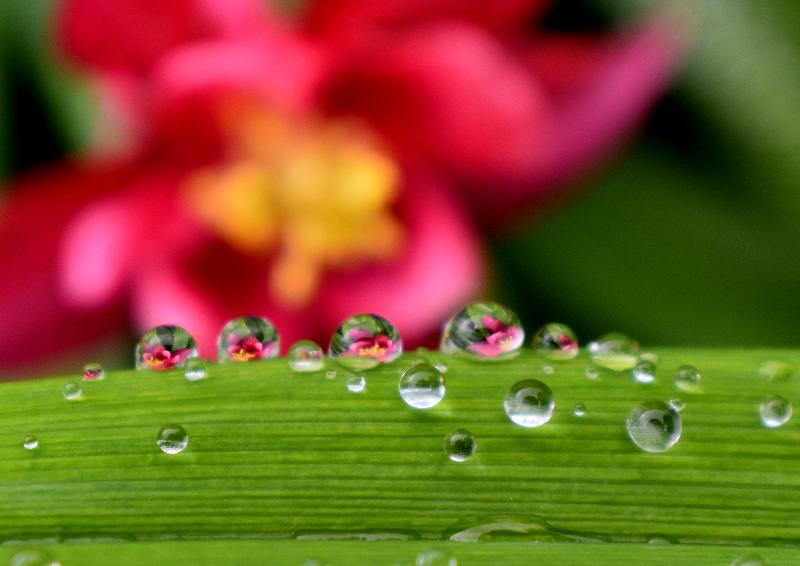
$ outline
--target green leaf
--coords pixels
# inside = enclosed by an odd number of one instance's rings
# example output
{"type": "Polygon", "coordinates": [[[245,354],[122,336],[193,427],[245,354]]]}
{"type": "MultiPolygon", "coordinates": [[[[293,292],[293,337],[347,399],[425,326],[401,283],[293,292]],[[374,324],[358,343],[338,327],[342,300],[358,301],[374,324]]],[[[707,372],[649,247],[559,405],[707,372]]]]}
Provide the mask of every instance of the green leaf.
{"type": "Polygon", "coordinates": [[[372,557],[367,562],[411,563],[421,548],[442,548],[468,564],[500,559],[519,564],[537,557],[545,561],[611,563],[642,560],[726,563],[753,546],[775,564],[800,560],[800,441],[800,418],[777,429],[762,428],[757,412],[758,402],[773,392],[797,400],[800,388],[797,376],[773,383],[758,374],[760,363],[775,359],[800,365],[800,351],[662,349],[657,382],[649,386],[634,383],[626,374],[604,374],[599,381],[585,378],[586,358],[557,363],[553,375],[545,373],[543,361],[528,351],[511,362],[479,363],[429,352],[429,359],[448,363],[446,398],[431,411],[407,408],[396,393],[399,374],[413,356],[368,372],[365,394],[348,393],[343,372],[336,378],[291,372],[283,359],[246,364],[210,365],[207,379],[191,384],[178,372],[118,372],[99,382],[84,382],[81,400],[65,401],[61,389],[70,378],[14,382],[0,385],[0,537],[6,541],[84,542],[51,547],[54,558],[85,564],[106,564],[111,551],[119,564],[154,556],[163,562],[188,554],[209,565],[225,555],[244,563],[258,553],[275,554],[277,563],[298,563],[303,556],[337,564],[357,564],[355,556],[372,557]],[[679,395],[685,400],[682,440],[664,455],[638,451],[626,436],[624,420],[635,404],[647,400],[666,400],[679,395]],[[502,401],[510,385],[527,377],[547,382],[556,396],[556,411],[550,423],[531,430],[513,425],[503,412],[502,401]],[[450,462],[442,450],[444,435],[457,428],[467,428],[478,438],[477,454],[465,463],[450,462]],[[174,456],[160,453],[154,441],[160,426],[169,423],[183,424],[190,437],[188,449],[174,456]],[[702,395],[679,394],[671,382],[678,365],[693,363],[704,373],[702,395]],[[699,548],[645,545],[652,538],[707,545],[699,548]],[[442,539],[464,540],[483,528],[485,544],[442,543],[442,539]],[[37,450],[22,449],[23,437],[34,434],[41,444],[37,450]],[[572,415],[573,405],[584,403],[588,413],[581,418],[572,415]],[[340,541],[347,537],[388,539],[382,542],[340,541]],[[215,542],[176,542],[191,538],[219,539],[215,542]],[[308,539],[285,542],[248,539],[308,539]],[[113,545],[87,542],[99,540],[120,541],[113,545]]]}

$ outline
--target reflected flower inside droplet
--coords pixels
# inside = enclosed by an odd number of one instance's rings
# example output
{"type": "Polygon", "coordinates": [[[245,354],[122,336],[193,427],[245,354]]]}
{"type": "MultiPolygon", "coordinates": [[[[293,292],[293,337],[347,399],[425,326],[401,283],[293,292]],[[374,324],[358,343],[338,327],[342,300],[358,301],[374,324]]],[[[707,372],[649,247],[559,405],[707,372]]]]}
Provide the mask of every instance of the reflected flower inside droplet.
{"type": "Polygon", "coordinates": [[[524,341],[524,331],[516,314],[505,306],[491,302],[479,302],[468,305],[449,320],[444,329],[441,342],[443,351],[463,353],[475,359],[498,359],[511,357],[517,354],[524,341]]]}
{"type": "Polygon", "coordinates": [[[217,359],[222,362],[245,362],[277,357],[280,349],[280,337],[274,325],[268,320],[262,317],[254,316],[243,316],[228,321],[221,330],[217,341],[217,359]]]}
{"type": "Polygon", "coordinates": [[[171,325],[164,325],[153,328],[144,335],[137,344],[135,355],[137,369],[146,369],[158,371],[168,370],[185,365],[187,359],[197,355],[197,350],[195,340],[187,331],[180,327],[171,325]]]}
{"type": "Polygon", "coordinates": [[[380,364],[392,362],[402,354],[403,348],[403,343],[395,327],[385,318],[371,314],[359,314],[346,319],[333,334],[330,341],[329,350],[330,357],[338,363],[351,369],[362,370],[372,368],[380,364]]]}
{"type": "Polygon", "coordinates": [[[579,346],[577,338],[574,332],[567,325],[560,323],[549,323],[539,329],[534,336],[533,341],[533,348],[536,353],[548,359],[556,361],[573,359],[579,354],[579,346]]]}

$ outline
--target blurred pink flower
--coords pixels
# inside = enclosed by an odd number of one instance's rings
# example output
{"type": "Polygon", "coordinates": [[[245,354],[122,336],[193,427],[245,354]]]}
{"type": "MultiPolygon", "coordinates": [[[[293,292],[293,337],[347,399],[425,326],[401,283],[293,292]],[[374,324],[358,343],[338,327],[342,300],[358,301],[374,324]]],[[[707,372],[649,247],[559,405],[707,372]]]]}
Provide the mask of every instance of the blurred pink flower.
{"type": "Polygon", "coordinates": [[[211,355],[218,330],[227,319],[245,312],[264,314],[277,323],[287,346],[300,337],[321,338],[352,312],[379,312],[393,322],[411,345],[433,332],[443,318],[482,289],[484,270],[481,247],[470,217],[497,223],[544,200],[598,162],[625,138],[664,86],[684,42],[675,20],[655,13],[633,28],[610,37],[558,35],[530,31],[532,17],[542,12],[546,3],[527,0],[501,0],[489,3],[460,0],[354,0],[311,3],[293,18],[281,18],[257,0],[66,0],[58,6],[62,49],[89,72],[98,87],[102,112],[95,145],[83,163],[51,167],[15,181],[0,221],[0,259],[7,270],[0,284],[0,360],[6,366],[39,356],[42,332],[56,332],[55,353],[125,326],[130,315],[139,330],[162,323],[182,325],[196,336],[202,354],[211,355]]]}

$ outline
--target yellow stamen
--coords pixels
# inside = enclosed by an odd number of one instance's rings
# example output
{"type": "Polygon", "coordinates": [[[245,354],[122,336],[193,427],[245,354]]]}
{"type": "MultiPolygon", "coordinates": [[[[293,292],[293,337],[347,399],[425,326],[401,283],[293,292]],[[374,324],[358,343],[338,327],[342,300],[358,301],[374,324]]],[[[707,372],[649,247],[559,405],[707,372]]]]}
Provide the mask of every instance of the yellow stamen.
{"type": "Polygon", "coordinates": [[[385,353],[386,349],[381,347],[377,345],[373,345],[366,348],[361,348],[358,352],[359,356],[380,357],[385,353]]]}

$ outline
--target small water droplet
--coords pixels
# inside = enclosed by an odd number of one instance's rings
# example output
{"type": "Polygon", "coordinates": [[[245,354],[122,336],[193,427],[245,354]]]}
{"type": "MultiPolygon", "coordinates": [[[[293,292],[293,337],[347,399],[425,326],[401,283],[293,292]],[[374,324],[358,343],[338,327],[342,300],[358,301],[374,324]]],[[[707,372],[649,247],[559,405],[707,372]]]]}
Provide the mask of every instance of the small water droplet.
{"type": "Polygon", "coordinates": [[[136,368],[141,369],[162,371],[184,366],[187,359],[197,355],[196,343],[193,337],[181,327],[169,325],[164,325],[153,328],[142,336],[137,345],[135,353],[136,368]]]}
{"type": "Polygon", "coordinates": [[[792,404],[785,398],[778,395],[770,395],[759,404],[759,413],[762,424],[766,427],[771,428],[777,428],[789,421],[793,413],[792,404]]]}
{"type": "Polygon", "coordinates": [[[702,376],[698,369],[691,365],[684,365],[678,368],[674,384],[676,389],[687,393],[696,394],[702,393],[702,376]]]}
{"type": "Polygon", "coordinates": [[[454,351],[475,359],[495,359],[508,358],[517,355],[524,342],[524,331],[516,314],[505,306],[491,302],[480,302],[470,304],[451,318],[446,325],[442,337],[442,350],[450,352],[454,351]]]}
{"type": "Polygon", "coordinates": [[[654,382],[656,378],[656,366],[652,361],[646,360],[640,360],[631,371],[631,375],[636,382],[642,384],[650,384],[654,382]]]}
{"type": "Polygon", "coordinates": [[[464,462],[474,455],[477,448],[477,441],[474,435],[466,429],[458,429],[445,436],[444,449],[450,460],[457,462],[464,462]]]}
{"type": "Polygon", "coordinates": [[[600,377],[599,369],[593,365],[587,365],[585,369],[585,375],[587,379],[592,380],[598,380],[600,377]]]}
{"type": "Polygon", "coordinates": [[[513,385],[505,397],[504,406],[505,411],[510,420],[516,424],[528,428],[538,427],[545,424],[551,419],[555,404],[555,399],[549,387],[543,382],[533,379],[520,381],[513,385]]]}
{"type": "Polygon", "coordinates": [[[287,359],[290,369],[296,372],[314,372],[322,370],[325,362],[324,357],[324,353],[321,347],[313,341],[309,340],[300,340],[291,346],[287,355],[287,359]]]}
{"type": "Polygon", "coordinates": [[[101,380],[105,378],[105,373],[104,369],[101,364],[97,363],[89,363],[84,365],[82,371],[82,376],[83,380],[88,381],[94,381],[101,380]]]}
{"type": "Polygon", "coordinates": [[[55,561],[43,550],[35,550],[29,549],[16,552],[12,557],[10,562],[10,566],[60,566],[60,563],[55,561]]]}
{"type": "Polygon", "coordinates": [[[577,417],[582,417],[586,415],[586,408],[584,404],[582,403],[576,403],[573,409],[573,415],[577,417]]]}
{"type": "Polygon", "coordinates": [[[786,362],[777,360],[769,360],[762,363],[759,367],[759,374],[766,379],[773,381],[782,381],[790,378],[795,370],[794,366],[786,362]]]}
{"type": "Polygon", "coordinates": [[[679,413],[683,411],[685,407],[685,401],[680,398],[673,398],[668,401],[668,405],[677,412],[679,413]]]}
{"type": "Polygon", "coordinates": [[[207,374],[206,363],[201,357],[190,357],[187,361],[185,367],[184,376],[187,381],[196,382],[204,379],[207,374]]]}
{"type": "Polygon", "coordinates": [[[444,362],[437,362],[433,364],[436,369],[440,372],[442,373],[446,373],[448,369],[448,365],[444,362]]]}
{"type": "Polygon", "coordinates": [[[533,337],[533,348],[536,353],[542,356],[555,361],[573,359],[579,354],[579,346],[577,338],[574,332],[567,325],[560,323],[549,323],[540,328],[533,337]]]}
{"type": "Polygon", "coordinates": [[[334,370],[329,370],[325,372],[325,378],[331,380],[335,379],[337,376],[337,372],[334,370]]]}
{"type": "Polygon", "coordinates": [[[435,550],[425,550],[418,554],[415,561],[415,566],[457,566],[457,561],[456,559],[441,551],[435,550]]]}
{"type": "Polygon", "coordinates": [[[348,390],[353,393],[363,393],[366,388],[366,380],[364,376],[360,374],[351,374],[348,378],[346,384],[348,390]]]}
{"type": "Polygon", "coordinates": [[[653,453],[664,452],[677,443],[680,438],[682,430],[682,425],[679,413],[665,403],[658,401],[644,402],[634,408],[627,418],[626,425],[628,434],[634,444],[644,451],[653,453]]]}
{"type": "Polygon", "coordinates": [[[245,362],[273,358],[279,355],[280,347],[280,336],[274,325],[268,319],[257,316],[241,316],[228,321],[221,330],[217,341],[217,359],[221,362],[245,362]]]}
{"type": "Polygon", "coordinates": [[[23,447],[28,450],[33,450],[39,448],[39,441],[37,437],[33,435],[29,435],[24,438],[23,443],[23,447]]]}
{"type": "Polygon", "coordinates": [[[187,446],[189,441],[188,435],[183,427],[177,424],[167,424],[160,429],[156,438],[156,443],[160,450],[165,453],[171,455],[177,454],[184,450],[187,446]]]}
{"type": "Polygon", "coordinates": [[[542,371],[544,374],[551,375],[555,373],[555,369],[553,366],[549,365],[545,365],[543,366],[542,367],[542,371]]]}
{"type": "Polygon", "coordinates": [[[604,335],[595,341],[589,344],[589,354],[592,361],[595,365],[614,371],[622,371],[630,369],[636,364],[639,358],[639,345],[636,341],[625,335],[620,333],[612,332],[604,335]]]}
{"type": "Polygon", "coordinates": [[[736,558],[731,564],[731,566],[767,566],[768,562],[759,554],[752,553],[736,558]]]}
{"type": "Polygon", "coordinates": [[[652,535],[647,541],[648,544],[659,545],[668,545],[679,544],[679,541],[673,537],[666,535],[652,535]]]}
{"type": "Polygon", "coordinates": [[[71,381],[66,383],[63,387],[63,395],[65,399],[70,400],[76,400],[81,398],[82,392],[79,382],[71,381]]]}
{"type": "Polygon", "coordinates": [[[350,369],[357,370],[363,370],[373,368],[382,363],[390,363],[399,357],[403,351],[403,343],[397,330],[389,321],[382,317],[371,314],[358,314],[347,319],[336,329],[331,338],[329,348],[329,356],[338,363],[350,369]]]}
{"type": "Polygon", "coordinates": [[[427,363],[419,363],[411,366],[401,375],[398,386],[399,395],[405,403],[411,407],[419,409],[428,409],[438,404],[445,397],[445,379],[441,372],[433,366],[427,363]]]}

